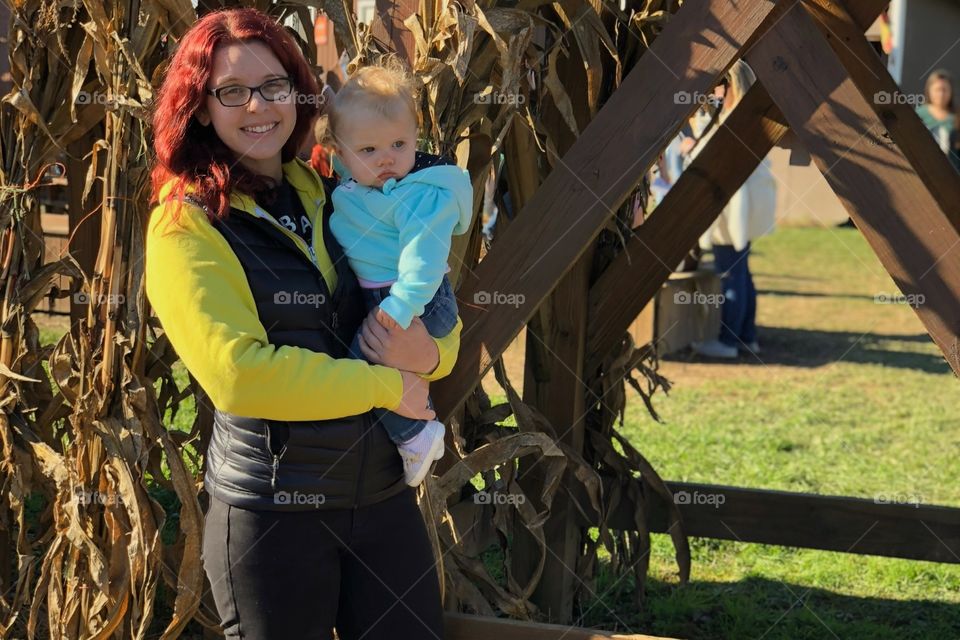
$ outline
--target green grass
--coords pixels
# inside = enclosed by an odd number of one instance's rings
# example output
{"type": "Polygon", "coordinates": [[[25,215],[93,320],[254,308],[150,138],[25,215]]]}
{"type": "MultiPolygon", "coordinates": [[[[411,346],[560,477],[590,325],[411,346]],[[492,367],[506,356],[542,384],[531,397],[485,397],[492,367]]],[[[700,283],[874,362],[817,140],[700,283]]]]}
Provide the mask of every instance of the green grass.
{"type": "MultiPolygon", "coordinates": [[[[912,310],[905,305],[877,304],[874,296],[898,291],[862,238],[854,229],[785,229],[758,241],[750,263],[760,293],[758,308],[760,359],[745,358],[738,364],[710,364],[680,353],[663,363],[662,371],[677,384],[669,397],[659,396],[655,402],[665,424],[653,423],[638,400],[629,403],[624,431],[665,479],[871,498],[883,495],[960,508],[960,466],[956,465],[960,433],[960,386],[912,310]]],[[[647,603],[641,611],[633,605],[633,587],[628,577],[616,585],[604,570],[581,612],[583,625],[685,638],[844,639],[960,639],[960,566],[703,539],[692,539],[693,567],[690,585],[679,587],[672,547],[664,535],[654,535],[647,603]]]]}

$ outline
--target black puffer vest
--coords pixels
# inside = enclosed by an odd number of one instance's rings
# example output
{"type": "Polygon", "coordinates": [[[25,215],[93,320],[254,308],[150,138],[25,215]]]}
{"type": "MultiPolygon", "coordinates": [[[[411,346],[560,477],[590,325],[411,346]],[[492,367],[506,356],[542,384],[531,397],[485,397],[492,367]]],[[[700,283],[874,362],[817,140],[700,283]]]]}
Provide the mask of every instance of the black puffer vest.
{"type": "MultiPolygon", "coordinates": [[[[205,486],[210,495],[240,508],[295,511],[355,507],[379,502],[404,490],[402,459],[383,429],[373,423],[370,413],[326,421],[289,422],[243,417],[216,410],[214,428],[208,452],[205,486]]],[[[273,345],[302,347],[338,358],[347,357],[348,348],[365,315],[360,287],[329,227],[330,197],[322,215],[324,243],[337,272],[337,288],[331,295],[318,267],[272,222],[234,209],[226,220],[214,224],[229,243],[243,267],[262,322],[273,345]]]]}

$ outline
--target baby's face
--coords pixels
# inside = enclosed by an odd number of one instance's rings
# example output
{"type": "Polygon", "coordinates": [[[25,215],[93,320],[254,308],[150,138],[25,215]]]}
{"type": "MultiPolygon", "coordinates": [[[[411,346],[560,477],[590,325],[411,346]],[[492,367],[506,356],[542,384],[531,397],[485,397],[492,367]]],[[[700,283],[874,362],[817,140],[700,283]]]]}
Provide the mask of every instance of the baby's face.
{"type": "Polygon", "coordinates": [[[411,171],[415,162],[417,124],[411,113],[403,110],[394,118],[388,118],[369,109],[362,108],[343,119],[335,142],[338,155],[357,182],[366,186],[379,188],[390,178],[401,179],[411,171]]]}

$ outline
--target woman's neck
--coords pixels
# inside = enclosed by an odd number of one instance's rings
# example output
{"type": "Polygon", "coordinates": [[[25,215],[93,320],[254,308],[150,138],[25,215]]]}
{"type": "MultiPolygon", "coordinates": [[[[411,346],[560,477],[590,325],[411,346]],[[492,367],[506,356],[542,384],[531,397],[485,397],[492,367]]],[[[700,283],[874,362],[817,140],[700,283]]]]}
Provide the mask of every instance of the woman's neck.
{"type": "Polygon", "coordinates": [[[951,114],[947,108],[939,106],[932,104],[928,104],[928,110],[932,116],[939,120],[944,120],[950,117],[951,114]]]}
{"type": "Polygon", "coordinates": [[[273,179],[278,184],[283,180],[283,174],[282,163],[279,155],[274,158],[259,160],[245,158],[241,160],[242,164],[251,171],[262,176],[273,179]]]}

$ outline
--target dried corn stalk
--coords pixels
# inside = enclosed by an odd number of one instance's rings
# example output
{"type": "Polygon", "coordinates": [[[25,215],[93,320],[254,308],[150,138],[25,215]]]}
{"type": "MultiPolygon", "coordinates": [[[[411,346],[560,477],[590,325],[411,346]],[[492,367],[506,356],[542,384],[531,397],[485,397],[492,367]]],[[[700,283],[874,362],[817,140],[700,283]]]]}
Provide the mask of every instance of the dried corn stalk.
{"type": "Polygon", "coordinates": [[[175,406],[181,395],[170,393],[170,370],[157,370],[164,359],[162,339],[150,349],[143,286],[143,227],[147,177],[147,106],[153,93],[152,76],[165,54],[165,42],[183,33],[196,17],[189,0],[123,3],[88,0],[81,4],[29,1],[16,4],[11,22],[10,55],[14,87],[0,109],[3,148],[0,205],[3,301],[0,393],[3,457],[0,461],[0,524],[9,544],[15,536],[16,567],[1,566],[6,595],[0,602],[0,637],[147,637],[161,578],[170,584],[172,613],[163,637],[176,637],[196,613],[204,583],[199,561],[200,519],[196,477],[184,465],[181,444],[163,426],[152,379],[160,377],[164,406],[175,406]],[[44,165],[64,157],[68,144],[88,137],[92,141],[87,174],[84,195],[96,194],[95,209],[101,220],[100,246],[92,273],[84,273],[70,257],[43,266],[38,206],[30,188],[42,179],[44,165]],[[57,273],[73,276],[75,301],[86,306],[86,317],[55,345],[40,345],[31,314],[57,273]],[[166,548],[159,537],[167,515],[147,489],[166,485],[180,503],[177,540],[166,548]],[[53,387],[41,362],[47,361],[53,387]]]}

